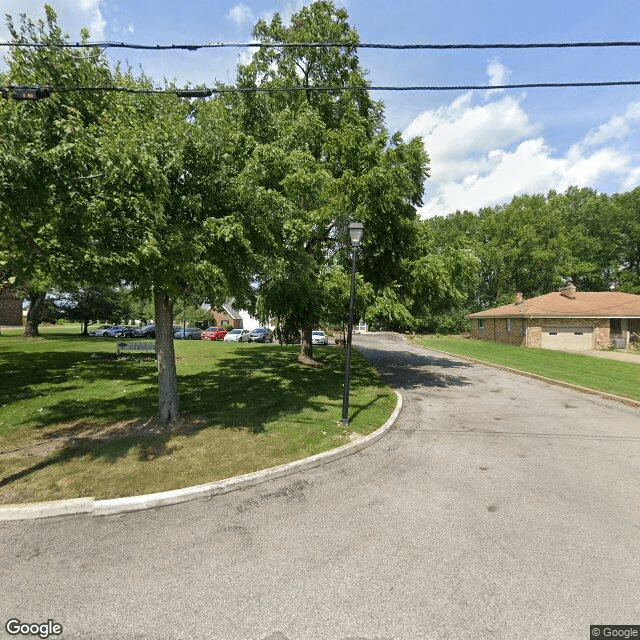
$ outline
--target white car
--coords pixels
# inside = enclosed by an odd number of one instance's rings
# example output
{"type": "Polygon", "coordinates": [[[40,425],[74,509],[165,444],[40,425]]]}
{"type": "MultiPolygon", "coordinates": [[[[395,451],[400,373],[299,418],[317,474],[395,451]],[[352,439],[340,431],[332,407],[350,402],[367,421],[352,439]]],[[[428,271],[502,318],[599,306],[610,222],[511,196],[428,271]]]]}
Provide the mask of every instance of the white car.
{"type": "Polygon", "coordinates": [[[224,336],[223,341],[249,342],[249,337],[250,331],[247,329],[233,329],[224,336]]]}
{"type": "Polygon", "coordinates": [[[316,330],[318,331],[312,331],[312,345],[328,345],[328,337],[324,331],[316,330]]]}

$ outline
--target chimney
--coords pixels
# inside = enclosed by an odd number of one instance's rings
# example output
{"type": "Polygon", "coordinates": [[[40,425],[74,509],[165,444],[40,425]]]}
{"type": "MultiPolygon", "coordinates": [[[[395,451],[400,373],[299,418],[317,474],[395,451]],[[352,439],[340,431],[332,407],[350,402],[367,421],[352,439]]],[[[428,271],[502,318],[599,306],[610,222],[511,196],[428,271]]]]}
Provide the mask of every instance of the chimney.
{"type": "Polygon", "coordinates": [[[560,294],[565,297],[569,299],[576,299],[576,287],[570,280],[568,283],[559,289],[560,294]]]}
{"type": "Polygon", "coordinates": [[[522,304],[523,302],[523,294],[520,292],[516,292],[515,295],[515,304],[522,304]]]}

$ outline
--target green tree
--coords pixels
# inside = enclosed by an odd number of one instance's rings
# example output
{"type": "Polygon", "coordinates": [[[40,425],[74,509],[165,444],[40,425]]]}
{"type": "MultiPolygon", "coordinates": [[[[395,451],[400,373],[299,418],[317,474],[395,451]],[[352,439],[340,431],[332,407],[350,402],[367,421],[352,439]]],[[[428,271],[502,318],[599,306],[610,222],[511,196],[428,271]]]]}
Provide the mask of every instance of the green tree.
{"type": "MultiPolygon", "coordinates": [[[[251,296],[252,247],[260,248],[260,234],[254,235],[235,194],[234,177],[247,158],[245,141],[221,100],[190,102],[173,95],[157,96],[139,94],[63,91],[37,102],[0,101],[0,262],[17,285],[26,288],[31,282],[65,291],[88,286],[128,287],[140,298],[153,296],[158,358],[159,422],[164,425],[180,416],[172,332],[174,301],[191,294],[214,303],[231,295],[240,301],[251,296]]],[[[135,90],[150,88],[151,80],[116,68],[112,71],[98,49],[70,50],[57,46],[69,41],[57,25],[54,10],[45,5],[46,20],[35,22],[22,15],[19,29],[8,23],[16,44],[9,57],[8,83],[36,86],[120,85],[135,90]],[[19,44],[35,41],[49,46],[32,50],[19,44]]]]}
{"type": "MultiPolygon", "coordinates": [[[[100,172],[94,152],[99,131],[98,123],[105,109],[106,99],[101,94],[57,93],[46,99],[36,101],[0,100],[0,261],[14,284],[31,302],[25,330],[25,336],[38,335],[39,313],[43,306],[47,290],[52,287],[66,288],[76,283],[77,267],[81,262],[90,233],[85,215],[87,202],[91,195],[93,177],[100,172]]],[[[110,84],[111,76],[106,60],[98,48],[90,48],[73,51],[56,46],[68,41],[57,24],[55,11],[45,4],[45,20],[34,21],[25,15],[20,16],[18,25],[7,15],[7,24],[14,43],[6,58],[8,70],[3,79],[5,85],[47,86],[101,84],[110,84]],[[22,46],[28,43],[51,45],[36,49],[22,46]]],[[[82,40],[87,41],[88,31],[82,30],[82,40]]]]}
{"type": "Polygon", "coordinates": [[[359,253],[359,272],[379,295],[386,287],[395,287],[402,258],[412,245],[416,207],[420,204],[428,160],[420,139],[404,143],[398,133],[391,137],[383,126],[383,104],[373,101],[365,89],[368,83],[357,56],[358,33],[349,25],[347,12],[323,0],[299,10],[287,25],[277,13],[269,24],[261,19],[252,32],[257,41],[270,44],[284,44],[318,42],[343,44],[332,47],[279,47],[258,49],[250,64],[239,66],[238,85],[244,89],[277,90],[270,93],[250,91],[237,95],[232,102],[234,115],[255,146],[239,177],[239,193],[254,217],[262,216],[266,223],[264,238],[269,242],[258,273],[260,308],[263,314],[285,318],[301,330],[300,362],[314,363],[310,331],[328,312],[329,299],[323,283],[338,268],[350,273],[347,222],[358,219],[365,225],[364,244],[359,253]],[[283,87],[303,87],[299,92],[277,92],[283,87]]]}
{"type": "MultiPolygon", "coordinates": [[[[241,302],[251,295],[253,245],[259,246],[261,239],[252,234],[251,221],[244,218],[244,209],[237,206],[233,177],[244,159],[244,137],[235,130],[225,105],[219,100],[191,103],[172,95],[150,96],[136,94],[119,96],[111,111],[96,151],[105,170],[98,182],[99,190],[91,204],[91,216],[105,221],[102,228],[94,236],[94,246],[89,258],[94,264],[93,270],[116,282],[125,282],[139,296],[153,295],[158,360],[159,418],[161,425],[178,419],[180,413],[172,332],[175,302],[183,298],[220,302],[231,296],[241,302]]],[[[135,87],[147,86],[149,80],[128,75],[119,79],[120,84],[128,83],[135,87]]]]}
{"type": "Polygon", "coordinates": [[[88,335],[88,327],[93,321],[117,324],[122,323],[133,317],[133,304],[130,295],[124,291],[107,287],[89,287],[81,288],[73,292],[57,295],[55,299],[55,305],[58,310],[60,317],[82,323],[81,331],[82,335],[88,335]]]}
{"type": "Polygon", "coordinates": [[[623,194],[618,194],[612,197],[612,204],[616,211],[615,219],[619,233],[619,270],[618,283],[621,290],[632,293],[640,294],[640,187],[623,194]]]}

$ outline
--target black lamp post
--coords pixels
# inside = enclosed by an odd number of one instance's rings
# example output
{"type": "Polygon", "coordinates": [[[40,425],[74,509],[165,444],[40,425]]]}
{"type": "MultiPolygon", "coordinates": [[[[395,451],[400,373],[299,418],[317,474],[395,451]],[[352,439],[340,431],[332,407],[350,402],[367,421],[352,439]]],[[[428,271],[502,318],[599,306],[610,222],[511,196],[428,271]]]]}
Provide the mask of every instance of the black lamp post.
{"type": "Polygon", "coordinates": [[[352,253],[352,264],[351,285],[349,309],[348,328],[346,347],[346,354],[343,397],[343,404],[341,424],[345,428],[349,423],[349,389],[350,383],[351,351],[353,320],[353,313],[355,294],[355,284],[356,262],[357,249],[360,245],[363,233],[363,224],[359,222],[351,222],[349,225],[349,232],[351,241],[352,253]]]}

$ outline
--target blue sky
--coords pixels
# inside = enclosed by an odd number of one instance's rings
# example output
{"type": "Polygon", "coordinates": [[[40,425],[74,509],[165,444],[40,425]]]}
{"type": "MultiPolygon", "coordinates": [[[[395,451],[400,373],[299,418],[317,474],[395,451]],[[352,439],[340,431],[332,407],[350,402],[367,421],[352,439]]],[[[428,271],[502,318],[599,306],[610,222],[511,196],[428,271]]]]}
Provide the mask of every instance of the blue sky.
{"type": "MultiPolygon", "coordinates": [[[[581,88],[510,90],[506,91],[379,93],[373,95],[385,102],[387,127],[408,137],[422,136],[431,160],[431,177],[427,181],[421,216],[444,215],[459,209],[476,210],[510,201],[513,195],[561,190],[571,185],[586,186],[608,193],[631,190],[640,184],[640,88],[581,88]]],[[[364,42],[405,43],[465,43],[639,40],[640,4],[637,0],[484,0],[403,0],[348,0],[342,3],[364,42]]],[[[397,51],[361,50],[360,59],[373,85],[433,85],[622,80],[640,80],[640,48],[572,50],[397,51]]],[[[182,0],[49,0],[58,13],[60,25],[76,40],[82,25],[89,27],[93,39],[153,44],[249,41],[252,25],[261,17],[269,18],[276,11],[288,17],[305,3],[295,0],[182,0]]],[[[110,59],[126,60],[161,83],[163,78],[212,86],[215,80],[234,82],[236,64],[250,53],[245,48],[188,52],[149,52],[109,50],[110,59]]],[[[42,3],[29,0],[0,0],[0,13],[42,15],[42,3]]],[[[8,32],[2,23],[0,39],[6,41],[8,32]]]]}

